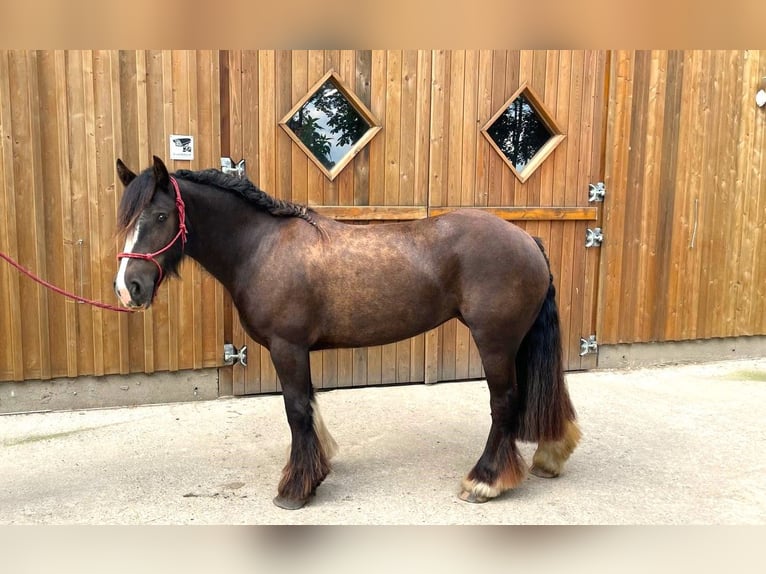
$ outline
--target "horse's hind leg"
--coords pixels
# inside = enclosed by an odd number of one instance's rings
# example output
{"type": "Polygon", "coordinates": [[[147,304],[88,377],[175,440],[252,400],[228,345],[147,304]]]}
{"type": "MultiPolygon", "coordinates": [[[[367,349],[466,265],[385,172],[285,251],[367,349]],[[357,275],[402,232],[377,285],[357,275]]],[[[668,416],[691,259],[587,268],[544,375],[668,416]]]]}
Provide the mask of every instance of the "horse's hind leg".
{"type": "Polygon", "coordinates": [[[329,461],[335,453],[337,446],[325,427],[315,403],[311,381],[308,350],[279,342],[271,342],[271,356],[282,385],[285,407],[292,438],[289,459],[284,469],[278,488],[278,496],[273,500],[277,506],[287,509],[298,509],[304,505],[330,471],[329,461]]]}
{"type": "Polygon", "coordinates": [[[576,447],[581,437],[581,432],[578,426],[574,420],[565,420],[565,434],[561,439],[554,441],[540,441],[533,458],[533,465],[529,472],[539,477],[546,478],[554,478],[559,476],[563,470],[564,464],[576,447]]]}
{"type": "Polygon", "coordinates": [[[481,354],[490,393],[490,402],[492,423],[485,448],[479,460],[463,481],[460,499],[470,502],[485,502],[518,485],[525,477],[526,467],[516,445],[519,422],[519,395],[516,380],[514,357],[515,353],[509,351],[507,347],[491,352],[480,343],[480,338],[474,335],[481,354]]]}

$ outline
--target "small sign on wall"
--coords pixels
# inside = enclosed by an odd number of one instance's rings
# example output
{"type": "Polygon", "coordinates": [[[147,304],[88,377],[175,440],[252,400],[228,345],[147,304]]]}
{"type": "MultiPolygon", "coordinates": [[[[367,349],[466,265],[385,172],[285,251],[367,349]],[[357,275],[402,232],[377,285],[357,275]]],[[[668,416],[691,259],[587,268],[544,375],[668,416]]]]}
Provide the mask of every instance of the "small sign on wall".
{"type": "Polygon", "coordinates": [[[189,135],[178,135],[174,134],[169,136],[170,148],[170,160],[186,160],[190,161],[194,159],[194,137],[189,135]]]}

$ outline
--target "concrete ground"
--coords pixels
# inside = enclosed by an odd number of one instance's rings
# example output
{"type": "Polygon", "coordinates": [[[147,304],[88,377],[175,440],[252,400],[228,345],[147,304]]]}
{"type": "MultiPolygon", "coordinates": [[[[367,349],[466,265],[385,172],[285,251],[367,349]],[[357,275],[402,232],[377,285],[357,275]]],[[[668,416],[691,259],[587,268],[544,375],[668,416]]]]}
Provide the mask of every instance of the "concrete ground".
{"type": "MultiPolygon", "coordinates": [[[[271,503],[286,455],[289,436],[281,397],[226,398],[212,401],[97,410],[0,416],[0,524],[659,524],[766,524],[766,358],[624,371],[612,370],[568,374],[567,379],[585,437],[560,478],[548,480],[530,476],[519,488],[481,506],[458,501],[459,482],[481,453],[489,426],[488,392],[483,382],[338,390],[318,394],[324,419],[341,448],[332,471],[309,506],[297,511],[283,511],[271,503]]],[[[523,444],[522,452],[529,462],[535,446],[523,444]]]]}

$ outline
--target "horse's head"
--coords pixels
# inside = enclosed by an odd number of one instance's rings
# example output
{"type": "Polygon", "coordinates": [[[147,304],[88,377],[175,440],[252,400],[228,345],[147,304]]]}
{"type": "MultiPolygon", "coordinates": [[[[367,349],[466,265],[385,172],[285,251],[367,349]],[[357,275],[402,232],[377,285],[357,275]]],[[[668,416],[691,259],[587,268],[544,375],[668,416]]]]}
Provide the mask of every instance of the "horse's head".
{"type": "Polygon", "coordinates": [[[148,308],[153,300],[159,286],[166,275],[175,271],[183,255],[183,248],[186,238],[184,207],[177,184],[160,158],[154,157],[154,165],[136,176],[121,160],[117,159],[117,173],[125,188],[118,214],[118,224],[126,238],[124,250],[118,256],[120,263],[114,284],[115,291],[122,304],[128,307],[148,308]]]}

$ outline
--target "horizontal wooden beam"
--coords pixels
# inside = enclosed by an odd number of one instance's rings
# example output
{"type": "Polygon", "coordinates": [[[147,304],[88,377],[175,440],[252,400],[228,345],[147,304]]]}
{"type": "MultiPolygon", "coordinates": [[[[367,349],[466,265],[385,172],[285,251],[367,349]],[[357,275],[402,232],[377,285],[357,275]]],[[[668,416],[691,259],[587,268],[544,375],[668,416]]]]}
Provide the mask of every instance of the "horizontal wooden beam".
{"type": "Polygon", "coordinates": [[[426,206],[309,206],[314,210],[321,215],[338,220],[390,220],[394,221],[399,220],[413,220],[426,218],[428,214],[426,206]]]}
{"type": "MultiPolygon", "coordinates": [[[[427,208],[423,206],[312,206],[313,210],[324,216],[338,220],[355,221],[375,220],[380,221],[397,221],[422,219],[427,217],[440,215],[463,208],[448,206],[427,208]]],[[[597,207],[467,207],[467,209],[477,209],[489,212],[508,221],[597,221],[598,213],[597,207]]]]}
{"type": "MultiPolygon", "coordinates": [[[[488,212],[509,221],[547,221],[551,220],[572,221],[593,221],[598,219],[598,208],[594,207],[470,207],[467,209],[476,209],[488,212]]],[[[440,215],[463,208],[449,206],[451,207],[431,207],[429,211],[430,216],[440,215]]]]}

